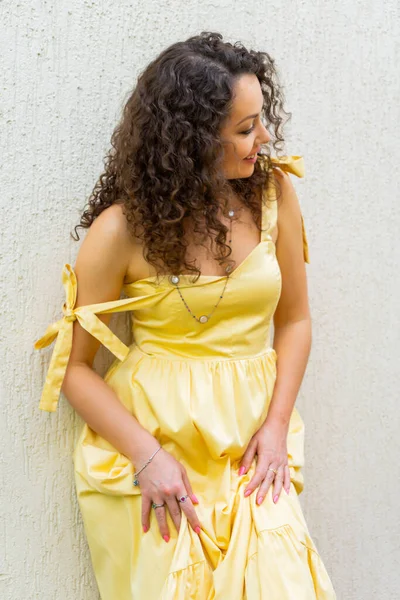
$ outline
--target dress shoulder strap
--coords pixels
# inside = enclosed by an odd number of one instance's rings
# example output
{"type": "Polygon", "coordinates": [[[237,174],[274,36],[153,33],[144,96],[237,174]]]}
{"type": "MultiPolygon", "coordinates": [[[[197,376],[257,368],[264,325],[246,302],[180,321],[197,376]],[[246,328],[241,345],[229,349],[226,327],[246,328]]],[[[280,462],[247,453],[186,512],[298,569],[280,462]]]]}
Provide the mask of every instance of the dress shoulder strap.
{"type": "MultiPolygon", "coordinates": [[[[278,206],[275,187],[272,173],[271,173],[266,187],[263,191],[262,218],[262,226],[263,230],[261,235],[263,240],[269,239],[276,228],[278,215],[278,206]]],[[[291,173],[300,178],[304,177],[304,161],[302,156],[294,155],[279,157],[269,157],[273,167],[277,166],[284,171],[291,173]]],[[[304,261],[309,263],[309,252],[308,241],[304,223],[303,215],[301,215],[302,224],[303,246],[303,251],[304,261]]],[[[262,168],[268,168],[268,158],[262,157],[262,168]]]]}
{"type": "Polygon", "coordinates": [[[76,319],[83,328],[96,338],[120,360],[125,360],[130,350],[96,315],[103,314],[121,312],[129,310],[137,310],[158,301],[160,295],[168,293],[168,290],[156,291],[153,294],[82,306],[75,308],[77,293],[77,279],[73,268],[67,263],[63,267],[62,278],[66,299],[62,306],[63,317],[48,326],[43,336],[34,343],[34,349],[41,349],[56,341],[44,385],[40,401],[39,408],[46,411],[53,412],[57,409],[62,383],[64,378],[72,347],[73,323],[76,319]]]}

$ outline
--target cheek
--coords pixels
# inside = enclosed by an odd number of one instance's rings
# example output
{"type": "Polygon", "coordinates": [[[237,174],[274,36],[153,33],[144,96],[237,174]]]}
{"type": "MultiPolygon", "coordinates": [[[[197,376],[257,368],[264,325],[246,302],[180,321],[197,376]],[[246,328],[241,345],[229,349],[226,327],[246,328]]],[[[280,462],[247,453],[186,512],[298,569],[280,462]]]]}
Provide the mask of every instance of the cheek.
{"type": "Polygon", "coordinates": [[[234,141],[235,147],[234,149],[231,145],[229,153],[229,160],[233,160],[237,161],[247,157],[251,152],[254,145],[252,141],[251,136],[245,136],[238,138],[234,141]]]}
{"type": "Polygon", "coordinates": [[[250,136],[252,135],[244,137],[241,141],[240,146],[238,146],[238,152],[239,156],[241,159],[245,158],[250,154],[254,147],[254,140],[252,136],[250,136]]]}

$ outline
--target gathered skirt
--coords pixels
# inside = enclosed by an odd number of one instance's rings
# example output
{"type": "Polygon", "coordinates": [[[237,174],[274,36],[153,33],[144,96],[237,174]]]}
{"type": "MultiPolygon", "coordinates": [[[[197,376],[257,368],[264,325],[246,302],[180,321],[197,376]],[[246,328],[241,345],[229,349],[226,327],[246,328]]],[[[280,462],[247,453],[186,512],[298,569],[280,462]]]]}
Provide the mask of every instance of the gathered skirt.
{"type": "Polygon", "coordinates": [[[74,451],[76,489],[95,574],[102,600],[331,600],[336,598],[330,579],[308,530],[298,498],[303,488],[303,461],[304,424],[297,409],[293,410],[288,433],[288,454],[291,483],[289,495],[283,489],[276,505],[272,502],[272,485],[262,504],[256,505],[256,491],[244,498],[244,490],[256,468],[256,457],[247,474],[238,476],[240,461],[250,439],[265,419],[276,376],[276,353],[272,348],[257,357],[235,360],[193,360],[146,355],[133,344],[127,357],[123,362],[114,361],[104,379],[140,423],[157,438],[160,444],[185,466],[194,492],[199,500],[195,508],[202,527],[200,536],[193,531],[183,511],[179,534],[167,510],[167,517],[171,538],[168,544],[162,539],[154,512],[150,516],[150,530],[145,534],[141,528],[141,489],[132,485],[134,468],[131,462],[85,424],[74,451]]]}

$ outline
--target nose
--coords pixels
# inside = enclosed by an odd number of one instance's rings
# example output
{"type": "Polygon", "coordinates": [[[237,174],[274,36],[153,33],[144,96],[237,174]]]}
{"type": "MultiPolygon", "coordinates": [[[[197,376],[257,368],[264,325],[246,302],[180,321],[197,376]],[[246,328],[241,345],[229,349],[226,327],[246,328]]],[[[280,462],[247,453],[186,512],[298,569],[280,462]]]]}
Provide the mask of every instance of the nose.
{"type": "Polygon", "coordinates": [[[272,137],[267,128],[263,123],[264,133],[264,139],[263,143],[268,143],[272,138],[272,137]]]}
{"type": "Polygon", "coordinates": [[[269,142],[272,138],[272,137],[267,128],[265,124],[263,119],[261,122],[261,131],[259,136],[259,140],[261,144],[265,144],[269,142]]]}

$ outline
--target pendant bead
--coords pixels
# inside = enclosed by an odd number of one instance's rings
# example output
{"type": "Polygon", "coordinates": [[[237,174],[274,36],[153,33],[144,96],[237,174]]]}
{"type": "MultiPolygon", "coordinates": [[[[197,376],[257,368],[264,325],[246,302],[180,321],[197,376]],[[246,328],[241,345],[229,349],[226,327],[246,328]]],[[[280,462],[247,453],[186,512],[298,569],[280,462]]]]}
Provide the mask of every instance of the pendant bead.
{"type": "Polygon", "coordinates": [[[179,276],[174,275],[172,276],[171,277],[171,282],[176,285],[177,284],[178,284],[180,280],[179,276]]]}
{"type": "Polygon", "coordinates": [[[205,315],[201,315],[199,319],[200,323],[204,324],[205,323],[208,321],[208,317],[205,315]]]}

